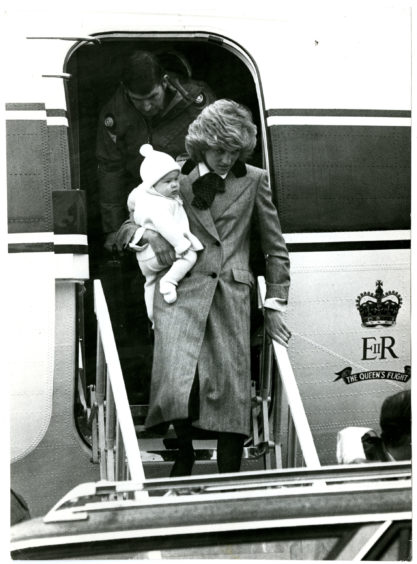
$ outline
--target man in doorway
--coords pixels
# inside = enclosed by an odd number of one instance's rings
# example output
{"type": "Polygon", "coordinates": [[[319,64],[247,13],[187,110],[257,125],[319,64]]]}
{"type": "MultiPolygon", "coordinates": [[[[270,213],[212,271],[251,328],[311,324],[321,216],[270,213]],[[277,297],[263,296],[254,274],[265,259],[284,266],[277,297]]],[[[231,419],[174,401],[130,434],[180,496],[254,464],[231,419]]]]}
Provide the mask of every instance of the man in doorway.
{"type": "MultiPolygon", "coordinates": [[[[214,100],[214,96],[206,84],[174,73],[167,73],[156,56],[150,52],[138,50],[133,52],[127,60],[122,75],[122,80],[116,92],[101,110],[98,125],[96,155],[98,162],[98,172],[100,207],[103,232],[105,236],[104,246],[108,251],[123,250],[133,233],[133,227],[126,226],[117,234],[120,227],[127,218],[127,197],[131,190],[140,183],[139,170],[143,158],[138,151],[144,143],[150,143],[155,149],[170,154],[175,160],[185,153],[184,139],[190,124],[205,106],[214,100]]],[[[167,258],[161,253],[161,260],[167,258]]]]}

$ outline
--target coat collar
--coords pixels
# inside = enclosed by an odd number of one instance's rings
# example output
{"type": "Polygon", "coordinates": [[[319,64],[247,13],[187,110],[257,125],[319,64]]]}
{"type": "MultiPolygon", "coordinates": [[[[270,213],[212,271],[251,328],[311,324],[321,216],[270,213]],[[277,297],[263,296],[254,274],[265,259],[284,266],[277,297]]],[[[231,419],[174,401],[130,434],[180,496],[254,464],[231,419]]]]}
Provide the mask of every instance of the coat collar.
{"type": "Polygon", "coordinates": [[[232,170],[233,174],[229,173],[226,179],[226,190],[224,194],[218,194],[210,208],[205,210],[200,210],[191,205],[194,197],[192,186],[193,182],[199,177],[199,169],[195,162],[191,161],[186,161],[183,166],[181,171],[183,175],[181,186],[181,195],[187,203],[187,214],[193,214],[209,233],[219,240],[219,236],[214,222],[218,220],[230,207],[234,202],[245,194],[245,180],[240,179],[247,174],[247,170],[246,166],[242,161],[236,161],[240,163],[236,168],[236,162],[232,170]]]}

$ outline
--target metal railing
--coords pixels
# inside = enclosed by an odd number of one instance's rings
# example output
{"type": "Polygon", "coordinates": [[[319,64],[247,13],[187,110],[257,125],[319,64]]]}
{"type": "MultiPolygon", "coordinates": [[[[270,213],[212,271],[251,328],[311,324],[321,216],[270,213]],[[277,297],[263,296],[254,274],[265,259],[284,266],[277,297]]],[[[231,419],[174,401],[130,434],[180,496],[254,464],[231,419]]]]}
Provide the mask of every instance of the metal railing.
{"type": "MultiPolygon", "coordinates": [[[[136,434],[108,310],[100,280],[94,280],[94,307],[97,320],[97,346],[96,385],[91,391],[91,411],[93,460],[100,464],[100,476],[102,480],[114,481],[131,479],[135,482],[143,483],[145,476],[136,434]]],[[[270,339],[264,329],[261,358],[259,395],[253,386],[252,404],[254,444],[264,456],[265,469],[297,467],[298,452],[301,452],[305,466],[310,469],[320,468],[320,463],[286,347],[270,339]],[[288,419],[285,433],[281,433],[281,418],[284,409],[288,409],[288,419]],[[286,448],[282,448],[282,439],[286,435],[286,448]],[[285,460],[281,459],[283,450],[286,454],[285,460]]],[[[262,308],[265,294],[265,283],[264,278],[258,277],[259,303],[262,308]]]]}
{"type": "Polygon", "coordinates": [[[145,477],[140,451],[126,391],[121,367],[107,305],[100,280],[94,280],[94,308],[97,321],[97,345],[96,384],[91,393],[91,412],[93,461],[100,463],[100,476],[101,480],[117,481],[130,479],[135,482],[143,484],[145,477]]]}
{"type": "MultiPolygon", "coordinates": [[[[310,469],[320,468],[320,463],[311,431],[286,347],[269,338],[264,327],[260,370],[260,387],[259,396],[253,397],[253,408],[254,436],[264,447],[265,468],[293,468],[297,466],[298,452],[301,452],[305,466],[310,469]],[[288,414],[286,440],[286,448],[282,449],[281,416],[286,406],[288,406],[288,414]],[[260,434],[256,422],[259,416],[259,410],[262,415],[262,430],[260,434]],[[286,452],[285,460],[282,459],[282,450],[286,452]]],[[[264,307],[266,288],[264,277],[258,277],[258,290],[259,306],[264,307]]]]}

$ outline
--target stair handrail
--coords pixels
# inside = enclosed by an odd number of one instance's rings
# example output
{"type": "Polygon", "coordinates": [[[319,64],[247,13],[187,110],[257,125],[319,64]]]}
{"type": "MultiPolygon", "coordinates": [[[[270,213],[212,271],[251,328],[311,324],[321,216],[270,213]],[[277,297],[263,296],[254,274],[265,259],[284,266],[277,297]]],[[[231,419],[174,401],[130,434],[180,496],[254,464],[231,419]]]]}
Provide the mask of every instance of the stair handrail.
{"type": "MultiPolygon", "coordinates": [[[[288,405],[294,425],[301,450],[307,468],[315,469],[321,466],[313,438],[299,390],[289,357],[287,348],[279,343],[275,340],[271,339],[275,358],[278,368],[279,376],[286,394],[288,405]]],[[[264,306],[266,291],[266,284],[263,276],[258,276],[258,293],[261,305],[264,306]]]]}
{"type": "Polygon", "coordinates": [[[122,372],[108,309],[100,279],[94,280],[94,308],[97,319],[97,327],[99,339],[101,342],[105,360],[107,367],[107,376],[111,384],[111,389],[114,400],[120,430],[123,440],[130,476],[132,481],[143,484],[145,477],[139,446],[129,404],[122,372]]]}

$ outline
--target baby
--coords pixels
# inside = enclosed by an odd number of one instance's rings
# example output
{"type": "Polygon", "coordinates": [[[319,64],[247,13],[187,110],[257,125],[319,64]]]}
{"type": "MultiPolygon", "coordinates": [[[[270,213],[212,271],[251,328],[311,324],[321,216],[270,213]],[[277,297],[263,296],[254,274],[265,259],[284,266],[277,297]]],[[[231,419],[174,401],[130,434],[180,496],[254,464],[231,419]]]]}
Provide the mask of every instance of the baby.
{"type": "Polygon", "coordinates": [[[155,286],[159,273],[167,268],[159,263],[150,245],[140,247],[138,243],[145,229],[156,231],[174,247],[177,258],[167,272],[162,276],[159,286],[160,291],[167,303],[174,303],[177,298],[176,287],[186,274],[195,265],[197,258],[196,251],[204,249],[202,243],[190,232],[188,220],[179,193],[179,182],[180,168],[177,162],[168,154],[154,150],[150,144],[144,144],[140,149],[140,153],[145,157],[140,168],[142,183],[129,194],[128,201],[128,208],[132,219],[140,227],[133,238],[130,246],[137,251],[136,256],[141,270],[146,279],[145,286],[145,301],[149,319],[153,322],[153,305],[155,286]]]}

